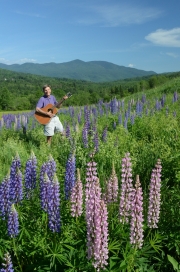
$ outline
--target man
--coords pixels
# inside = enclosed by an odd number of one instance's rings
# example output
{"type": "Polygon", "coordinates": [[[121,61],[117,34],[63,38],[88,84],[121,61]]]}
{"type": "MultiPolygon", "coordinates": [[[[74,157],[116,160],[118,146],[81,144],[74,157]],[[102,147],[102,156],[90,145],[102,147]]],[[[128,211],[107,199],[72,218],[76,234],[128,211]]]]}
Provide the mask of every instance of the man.
{"type": "MultiPolygon", "coordinates": [[[[42,114],[42,115],[49,116],[51,119],[49,123],[45,125],[44,126],[44,135],[47,136],[47,142],[50,146],[52,137],[53,136],[55,132],[61,132],[59,133],[63,134],[63,128],[62,124],[57,116],[50,111],[48,112],[43,111],[42,108],[44,108],[46,105],[51,104],[54,106],[54,105],[58,104],[55,97],[52,95],[51,94],[51,89],[49,85],[44,85],[43,88],[44,95],[40,98],[36,106],[36,112],[38,112],[42,114]]],[[[67,96],[64,96],[63,99],[64,100],[68,98],[67,96]]],[[[60,108],[60,107],[61,106],[57,107],[60,108]]]]}

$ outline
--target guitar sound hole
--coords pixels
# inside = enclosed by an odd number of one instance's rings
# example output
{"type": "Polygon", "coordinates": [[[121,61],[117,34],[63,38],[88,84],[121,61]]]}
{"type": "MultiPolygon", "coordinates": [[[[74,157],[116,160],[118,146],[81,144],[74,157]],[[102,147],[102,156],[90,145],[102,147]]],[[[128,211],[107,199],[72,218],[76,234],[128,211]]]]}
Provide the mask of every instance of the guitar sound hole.
{"type": "Polygon", "coordinates": [[[48,113],[49,112],[53,113],[53,110],[52,109],[48,109],[48,113]]]}

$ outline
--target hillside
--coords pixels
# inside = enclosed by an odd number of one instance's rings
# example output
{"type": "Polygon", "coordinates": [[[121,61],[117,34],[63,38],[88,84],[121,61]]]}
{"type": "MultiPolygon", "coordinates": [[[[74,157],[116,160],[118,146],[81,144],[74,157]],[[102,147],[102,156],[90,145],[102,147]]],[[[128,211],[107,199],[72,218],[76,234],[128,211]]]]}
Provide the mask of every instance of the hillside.
{"type": "Polygon", "coordinates": [[[74,60],[69,62],[63,63],[47,63],[43,64],[29,63],[8,65],[0,63],[0,68],[8,70],[17,72],[28,73],[36,75],[40,75],[50,77],[64,78],[71,79],[82,80],[94,82],[107,82],[125,79],[153,75],[157,74],[152,71],[146,71],[117,65],[109,62],[103,61],[92,61],[86,62],[79,60],[74,60]]]}

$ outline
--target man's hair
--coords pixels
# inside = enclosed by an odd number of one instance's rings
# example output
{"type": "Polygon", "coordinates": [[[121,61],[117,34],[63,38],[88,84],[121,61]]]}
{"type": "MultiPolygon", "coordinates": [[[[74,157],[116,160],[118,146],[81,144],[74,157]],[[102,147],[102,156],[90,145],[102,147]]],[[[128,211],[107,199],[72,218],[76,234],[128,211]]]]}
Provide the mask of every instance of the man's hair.
{"type": "Polygon", "coordinates": [[[45,84],[42,89],[44,92],[45,88],[49,87],[50,89],[51,87],[51,86],[47,84],[45,84]]]}

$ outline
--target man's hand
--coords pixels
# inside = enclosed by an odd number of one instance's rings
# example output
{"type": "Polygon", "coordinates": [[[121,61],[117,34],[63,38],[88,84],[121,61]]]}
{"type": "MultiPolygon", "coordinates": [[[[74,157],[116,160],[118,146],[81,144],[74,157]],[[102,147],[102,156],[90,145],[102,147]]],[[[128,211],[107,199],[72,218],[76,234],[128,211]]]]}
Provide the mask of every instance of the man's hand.
{"type": "Polygon", "coordinates": [[[51,118],[55,116],[55,114],[53,114],[50,110],[48,113],[47,111],[47,115],[51,118]]]}
{"type": "Polygon", "coordinates": [[[63,98],[64,100],[68,99],[68,96],[65,95],[63,98]]]}

